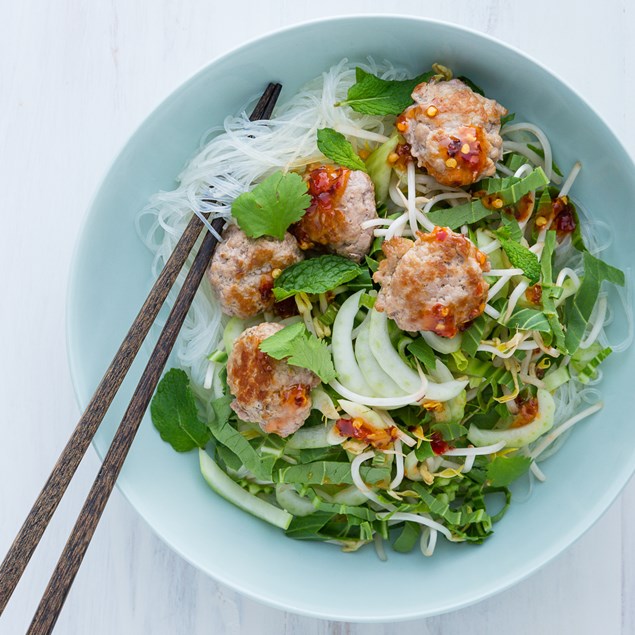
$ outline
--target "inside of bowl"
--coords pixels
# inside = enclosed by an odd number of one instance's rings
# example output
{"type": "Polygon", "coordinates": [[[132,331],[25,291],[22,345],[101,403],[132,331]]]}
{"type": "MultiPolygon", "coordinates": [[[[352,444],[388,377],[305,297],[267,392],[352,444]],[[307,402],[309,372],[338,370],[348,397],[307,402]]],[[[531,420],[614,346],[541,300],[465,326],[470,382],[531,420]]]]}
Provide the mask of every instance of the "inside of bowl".
{"type": "MultiPolygon", "coordinates": [[[[557,162],[567,171],[577,159],[585,166],[572,192],[594,218],[604,219],[614,231],[614,241],[606,256],[614,264],[627,268],[635,235],[635,225],[627,220],[635,193],[633,164],[609,129],[575,93],[530,59],[490,39],[446,24],[386,16],[343,18],[299,26],[256,41],[212,63],[182,85],[149,116],[114,163],[96,197],[76,257],[68,310],[69,353],[74,380],[80,404],[85,405],[150,287],[150,256],[135,233],[133,219],[154,192],[174,187],[175,177],[196,149],[203,133],[261,91],[269,80],[283,83],[282,100],[339,59],[362,60],[368,56],[407,65],[416,74],[436,60],[467,76],[522,119],[537,123],[550,137],[557,162]]],[[[504,588],[535,570],[577,538],[607,507],[633,471],[635,459],[635,427],[628,425],[626,401],[634,372],[633,350],[607,362],[602,387],[605,409],[578,427],[561,451],[542,465],[549,481],[536,487],[529,500],[513,505],[491,539],[481,546],[441,544],[432,558],[391,553],[387,562],[380,562],[371,546],[349,555],[330,545],[294,541],[214,495],[199,475],[196,453],[180,455],[162,442],[146,416],[119,480],[120,488],[143,517],[170,546],[201,569],[250,596],[285,609],[328,618],[365,621],[402,619],[433,614],[468,604],[504,588]]],[[[146,345],[97,436],[96,447],[103,456],[149,352],[146,345]]]]}

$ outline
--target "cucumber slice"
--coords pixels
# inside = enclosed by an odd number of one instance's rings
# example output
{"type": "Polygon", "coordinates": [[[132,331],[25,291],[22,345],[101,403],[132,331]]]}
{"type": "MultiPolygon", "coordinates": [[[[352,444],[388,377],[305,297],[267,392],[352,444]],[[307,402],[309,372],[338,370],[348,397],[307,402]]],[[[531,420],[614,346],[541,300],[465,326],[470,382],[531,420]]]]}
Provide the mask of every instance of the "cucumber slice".
{"type": "Polygon", "coordinates": [[[245,321],[235,317],[232,317],[228,322],[223,333],[223,340],[227,356],[231,353],[235,341],[247,327],[247,323],[245,321]]]}
{"type": "Polygon", "coordinates": [[[199,449],[200,470],[206,482],[215,492],[239,508],[267,522],[284,530],[288,528],[293,518],[287,511],[280,509],[261,499],[247,492],[229,477],[204,450],[199,449]]]}
{"type": "Polygon", "coordinates": [[[313,514],[316,510],[312,502],[307,498],[299,495],[292,484],[279,483],[276,487],[276,499],[280,506],[295,516],[303,517],[313,514]]]}
{"type": "Polygon", "coordinates": [[[287,441],[286,447],[290,449],[309,449],[322,448],[341,443],[342,439],[331,440],[330,432],[335,425],[331,423],[327,425],[319,425],[308,428],[302,428],[295,432],[287,441]]]}
{"type": "Polygon", "coordinates": [[[374,185],[376,201],[378,205],[384,203],[388,197],[390,180],[392,173],[392,167],[388,162],[388,157],[395,149],[399,141],[399,135],[395,134],[371,153],[366,160],[366,165],[368,173],[374,185]]]}
{"type": "Polygon", "coordinates": [[[354,320],[359,308],[359,299],[364,290],[360,290],[348,298],[342,305],[338,312],[333,326],[331,346],[334,365],[337,372],[338,380],[343,386],[353,392],[366,396],[370,396],[374,394],[364,378],[355,358],[351,334],[353,329],[354,320]]]}
{"type": "Polygon", "coordinates": [[[421,386],[421,380],[418,374],[403,361],[393,346],[391,342],[388,330],[388,319],[385,313],[370,309],[370,320],[369,341],[371,350],[376,362],[396,383],[405,393],[415,393],[421,386]]]}
{"type": "Polygon", "coordinates": [[[380,366],[377,362],[371,350],[369,338],[370,327],[369,318],[367,317],[362,325],[355,342],[355,355],[360,369],[366,381],[375,394],[381,397],[401,396],[406,394],[380,366]]]}
{"type": "Polygon", "coordinates": [[[538,401],[538,415],[533,421],[521,427],[502,430],[482,430],[474,425],[470,426],[467,437],[470,442],[479,447],[493,444],[504,441],[507,448],[519,448],[528,445],[550,430],[554,423],[555,403],[551,394],[543,389],[538,389],[537,395],[538,401]]]}

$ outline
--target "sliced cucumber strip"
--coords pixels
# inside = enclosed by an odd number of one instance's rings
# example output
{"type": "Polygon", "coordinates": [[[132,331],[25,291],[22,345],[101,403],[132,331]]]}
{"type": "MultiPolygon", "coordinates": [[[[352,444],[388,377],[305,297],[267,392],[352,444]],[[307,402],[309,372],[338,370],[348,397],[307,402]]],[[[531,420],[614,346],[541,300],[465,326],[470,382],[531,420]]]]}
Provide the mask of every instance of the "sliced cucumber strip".
{"type": "Polygon", "coordinates": [[[376,412],[367,406],[354,402],[342,399],[340,399],[339,402],[340,407],[349,415],[354,418],[359,418],[365,420],[373,427],[377,429],[385,429],[389,426],[376,412]]]}
{"type": "Polygon", "coordinates": [[[232,350],[234,342],[247,327],[246,321],[233,317],[228,321],[223,333],[223,340],[226,352],[229,356],[232,350]]]}
{"type": "Polygon", "coordinates": [[[366,396],[373,396],[373,391],[367,383],[356,361],[353,349],[352,334],[354,320],[359,308],[359,298],[364,291],[360,290],[348,298],[342,305],[338,312],[333,326],[331,346],[334,365],[338,375],[338,381],[346,388],[353,392],[366,396]]]}
{"type": "Polygon", "coordinates": [[[384,397],[405,395],[405,393],[381,367],[377,362],[372,352],[369,339],[370,327],[370,318],[367,318],[363,324],[358,334],[355,344],[355,355],[360,369],[366,381],[372,390],[376,395],[384,397]]]}
{"type": "Polygon", "coordinates": [[[490,445],[504,441],[507,448],[519,448],[528,445],[550,430],[554,423],[555,403],[551,394],[543,389],[538,389],[537,395],[538,401],[538,415],[532,422],[520,427],[501,430],[483,430],[471,424],[468,433],[468,440],[476,446],[490,445]]]}
{"type": "Polygon", "coordinates": [[[468,380],[452,380],[437,384],[429,380],[425,396],[425,399],[433,401],[445,402],[458,396],[464,389],[468,382],[468,380]]]}
{"type": "Polygon", "coordinates": [[[388,197],[390,180],[392,173],[392,167],[388,162],[388,157],[395,149],[399,141],[399,135],[395,134],[371,153],[366,160],[366,164],[369,175],[374,185],[376,200],[378,204],[385,202],[388,197]]]}
{"type": "Polygon", "coordinates": [[[287,441],[286,447],[290,449],[311,449],[327,447],[331,445],[336,445],[341,443],[341,438],[331,441],[330,432],[333,427],[332,423],[328,425],[318,425],[308,428],[302,428],[295,432],[287,441]]]}
{"type": "Polygon", "coordinates": [[[459,350],[462,342],[462,333],[458,333],[455,337],[449,338],[440,336],[435,333],[427,331],[421,331],[420,334],[432,349],[443,354],[450,354],[459,350]]]}
{"type": "Polygon", "coordinates": [[[317,510],[308,498],[300,496],[292,484],[279,483],[276,487],[276,499],[280,506],[293,515],[301,517],[311,515],[317,510]]]}
{"type": "Polygon", "coordinates": [[[310,394],[312,402],[312,409],[320,412],[328,419],[339,419],[339,414],[331,398],[322,388],[318,386],[312,390],[310,394]]]}
{"type": "Polygon", "coordinates": [[[417,372],[408,366],[401,358],[398,353],[392,345],[388,330],[388,319],[385,313],[372,309],[370,313],[370,320],[369,341],[371,350],[376,362],[398,385],[405,393],[413,393],[421,388],[421,380],[417,372]]]}
{"type": "Polygon", "coordinates": [[[288,528],[293,518],[291,514],[247,492],[229,477],[204,450],[199,449],[199,460],[201,473],[208,484],[215,492],[239,508],[269,523],[285,530],[288,528]]]}

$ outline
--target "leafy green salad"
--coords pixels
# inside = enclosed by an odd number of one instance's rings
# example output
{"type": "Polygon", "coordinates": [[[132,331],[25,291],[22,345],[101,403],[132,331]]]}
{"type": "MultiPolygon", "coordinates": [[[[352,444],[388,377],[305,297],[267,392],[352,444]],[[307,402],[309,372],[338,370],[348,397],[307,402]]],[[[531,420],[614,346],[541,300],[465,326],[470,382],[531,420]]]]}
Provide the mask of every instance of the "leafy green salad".
{"type": "Polygon", "coordinates": [[[402,71],[341,63],[307,86],[268,123],[240,121],[244,135],[238,141],[230,129],[214,137],[198,155],[206,160],[225,151],[226,182],[241,185],[220,191],[218,171],[201,184],[201,160],[191,166],[198,199],[210,199],[210,190],[222,204],[211,213],[225,215],[233,228],[216,250],[220,274],[204,283],[197,325],[184,334],[199,348],[181,366],[165,373],[151,404],[152,421],[163,439],[178,452],[198,451],[202,475],[213,490],[241,509],[280,528],[291,538],[335,543],[350,552],[372,542],[383,559],[386,549],[432,555],[440,535],[450,542],[483,543],[506,513],[514,493],[546,478],[538,463],[558,449],[574,425],[600,410],[601,364],[631,342],[611,346],[605,331],[625,282],[624,273],[599,257],[606,243],[569,194],[582,165],[560,172],[545,133],[532,123],[520,123],[472,82],[440,65],[410,80],[402,71]],[[258,281],[254,300],[238,296],[242,278],[258,281]],[[277,244],[291,254],[283,264],[277,244]],[[276,144],[286,147],[282,159],[275,154],[276,144]],[[474,112],[489,112],[482,125],[474,112]],[[246,314],[247,299],[259,307],[246,314]]]}

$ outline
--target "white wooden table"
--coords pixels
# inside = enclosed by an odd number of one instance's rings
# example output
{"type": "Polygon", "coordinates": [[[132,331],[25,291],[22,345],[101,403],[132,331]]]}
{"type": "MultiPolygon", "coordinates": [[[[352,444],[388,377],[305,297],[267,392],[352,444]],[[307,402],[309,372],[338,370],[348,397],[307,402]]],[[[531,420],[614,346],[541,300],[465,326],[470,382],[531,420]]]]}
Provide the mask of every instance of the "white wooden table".
{"type": "MultiPolygon", "coordinates": [[[[73,246],[89,201],[114,154],[153,106],[187,76],[211,58],[251,38],[278,27],[321,16],[361,12],[408,13],[452,21],[480,30],[518,47],[552,68],[569,82],[607,119],[629,148],[635,145],[631,111],[635,100],[635,7],[627,0],[606,0],[593,10],[575,0],[534,0],[530,3],[496,0],[423,3],[416,0],[337,0],[221,3],[202,0],[84,1],[0,0],[0,242],[2,358],[0,362],[0,557],[5,553],[78,417],[67,367],[64,330],[66,285],[73,246]]],[[[163,634],[243,633],[304,635],[321,633],[418,634],[454,633],[629,634],[635,631],[635,481],[630,484],[608,512],[576,545],[531,578],[492,599],[449,615],[397,625],[360,625],[331,623],[288,614],[261,605],[217,584],[169,551],[115,490],[56,628],[57,634],[163,634]]],[[[91,450],[0,624],[0,634],[24,632],[99,462],[91,450]]]]}

